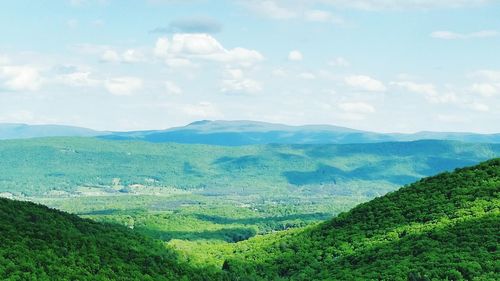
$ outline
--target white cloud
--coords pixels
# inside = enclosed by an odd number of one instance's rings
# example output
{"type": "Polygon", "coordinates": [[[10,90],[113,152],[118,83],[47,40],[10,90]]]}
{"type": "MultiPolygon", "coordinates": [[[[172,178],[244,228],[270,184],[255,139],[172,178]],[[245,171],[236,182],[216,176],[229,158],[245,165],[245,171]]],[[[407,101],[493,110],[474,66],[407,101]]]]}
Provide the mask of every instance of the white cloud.
{"type": "Polygon", "coordinates": [[[10,58],[8,56],[4,55],[1,55],[0,53],[0,66],[2,65],[6,65],[10,63],[10,58]]]}
{"type": "Polygon", "coordinates": [[[313,74],[308,72],[303,72],[298,75],[299,78],[309,80],[315,79],[317,77],[313,74]]]}
{"type": "Polygon", "coordinates": [[[283,78],[287,76],[287,72],[284,70],[280,68],[276,68],[278,69],[275,69],[271,72],[273,76],[283,78]]]}
{"type": "Polygon", "coordinates": [[[365,119],[368,114],[371,114],[376,112],[375,108],[370,104],[363,102],[344,102],[337,105],[337,107],[343,112],[339,114],[340,118],[345,120],[352,121],[360,121],[365,119]]]}
{"type": "Polygon", "coordinates": [[[342,57],[337,57],[332,60],[328,62],[328,65],[332,66],[341,67],[348,67],[350,66],[350,62],[346,59],[342,57]]]}
{"type": "Polygon", "coordinates": [[[122,53],[123,62],[130,63],[134,63],[141,62],[145,60],[145,57],[143,53],[137,50],[133,49],[129,49],[127,50],[122,53]]]}
{"type": "Polygon", "coordinates": [[[318,22],[329,23],[341,24],[345,22],[341,19],[341,18],[334,15],[331,12],[323,10],[308,10],[304,12],[304,19],[308,21],[318,22]]]}
{"type": "Polygon", "coordinates": [[[334,7],[358,9],[363,10],[400,10],[423,9],[425,10],[430,9],[455,8],[475,6],[483,5],[495,2],[492,0],[441,0],[437,1],[433,0],[413,0],[409,1],[397,0],[318,0],[314,1],[310,1],[316,3],[329,4],[334,7]]]}
{"type": "Polygon", "coordinates": [[[499,87],[489,83],[474,83],[471,87],[471,91],[475,93],[477,93],[484,97],[491,97],[497,94],[498,93],[500,88],[499,87]]]}
{"type": "Polygon", "coordinates": [[[496,0],[412,0],[405,1],[403,0],[306,0],[290,0],[286,1],[270,0],[241,0],[240,2],[251,11],[257,14],[271,19],[280,20],[301,19],[328,22],[333,17],[328,11],[313,9],[318,6],[325,7],[330,7],[336,9],[352,9],[369,11],[400,10],[419,10],[442,9],[447,9],[480,6],[495,2],[496,0]]]}
{"type": "Polygon", "coordinates": [[[226,93],[235,93],[254,94],[261,91],[262,87],[261,83],[255,80],[246,77],[241,69],[226,69],[225,74],[227,79],[223,79],[221,85],[221,92],[226,93]]]}
{"type": "Polygon", "coordinates": [[[409,81],[403,81],[399,82],[392,82],[389,84],[394,85],[405,89],[408,91],[416,93],[421,94],[432,96],[436,96],[437,94],[436,88],[433,84],[425,83],[417,83],[409,81]]]}
{"type": "Polygon", "coordinates": [[[120,56],[116,51],[112,50],[106,50],[101,56],[100,60],[103,62],[118,62],[121,60],[120,56]]]}
{"type": "Polygon", "coordinates": [[[344,78],[344,82],[348,85],[354,88],[361,90],[375,92],[381,92],[386,91],[386,88],[384,84],[380,81],[373,78],[369,76],[363,75],[351,75],[353,76],[348,76],[344,78]]]}
{"type": "Polygon", "coordinates": [[[2,114],[0,117],[0,122],[19,123],[33,123],[40,122],[31,111],[23,110],[18,110],[20,111],[8,112],[9,113],[2,112],[2,114]]]}
{"type": "Polygon", "coordinates": [[[171,40],[167,38],[159,38],[156,43],[154,50],[155,56],[166,59],[178,58],[189,59],[201,59],[227,63],[233,63],[240,64],[244,66],[249,66],[263,60],[265,58],[257,51],[239,47],[231,49],[225,49],[213,36],[206,34],[175,34],[171,40]]]}
{"type": "Polygon", "coordinates": [[[170,67],[175,68],[191,68],[199,66],[190,60],[185,58],[177,58],[173,57],[175,58],[169,58],[165,59],[165,64],[170,67]]]}
{"type": "Polygon", "coordinates": [[[18,91],[35,91],[39,89],[42,83],[42,79],[37,68],[32,66],[0,66],[0,88],[4,87],[9,90],[18,91]]]}
{"type": "Polygon", "coordinates": [[[314,21],[323,22],[330,21],[332,16],[332,15],[330,12],[322,10],[310,10],[305,12],[305,17],[307,20],[314,21]]]}
{"type": "Polygon", "coordinates": [[[182,107],[183,114],[184,113],[190,116],[198,118],[212,118],[221,116],[221,114],[215,105],[209,102],[199,102],[201,103],[184,105],[182,107]]]}
{"type": "Polygon", "coordinates": [[[481,103],[475,102],[473,102],[473,103],[469,105],[469,108],[475,111],[484,112],[488,112],[489,110],[489,106],[481,103]]]}
{"type": "Polygon", "coordinates": [[[165,84],[165,88],[167,92],[167,94],[179,95],[183,93],[183,91],[175,82],[171,81],[166,81],[165,84]]]}
{"type": "Polygon", "coordinates": [[[100,80],[95,79],[91,77],[91,73],[89,72],[82,71],[80,72],[76,72],[65,74],[59,75],[56,80],[61,83],[69,86],[76,87],[91,87],[98,86],[102,84],[100,80]]]}
{"type": "Polygon", "coordinates": [[[461,115],[454,115],[438,114],[437,116],[437,120],[444,122],[451,123],[462,123],[466,121],[468,119],[461,115]]]}
{"type": "Polygon", "coordinates": [[[496,82],[500,82],[500,71],[490,70],[480,70],[471,74],[471,77],[486,80],[496,82]]]}
{"type": "Polygon", "coordinates": [[[459,33],[448,31],[435,31],[431,33],[431,37],[438,39],[450,40],[459,39],[463,39],[484,38],[495,37],[499,35],[500,33],[494,30],[481,30],[483,31],[479,31],[470,33],[459,33]]]}
{"type": "Polygon", "coordinates": [[[117,51],[110,49],[106,49],[101,56],[100,60],[103,62],[112,63],[124,62],[125,63],[135,63],[145,61],[145,57],[143,53],[138,50],[132,49],[128,49],[121,53],[120,55],[117,51]]]}
{"type": "Polygon", "coordinates": [[[248,1],[243,2],[245,6],[254,12],[258,14],[268,18],[281,20],[285,19],[289,19],[297,17],[297,13],[293,9],[293,7],[283,5],[283,6],[278,5],[278,1],[260,0],[255,1],[252,0],[248,1]]]}
{"type": "Polygon", "coordinates": [[[168,57],[169,45],[170,47],[169,39],[165,37],[163,37],[157,39],[154,49],[154,53],[157,57],[164,58],[168,57]]]}
{"type": "Polygon", "coordinates": [[[442,93],[438,92],[435,85],[428,83],[418,83],[410,81],[401,81],[399,82],[391,82],[390,84],[404,89],[408,91],[413,93],[422,94],[427,101],[434,104],[438,104],[455,103],[459,101],[458,96],[453,92],[448,92],[442,93]]]}
{"type": "Polygon", "coordinates": [[[111,94],[120,96],[124,96],[131,95],[143,88],[143,83],[142,79],[135,77],[117,77],[115,78],[109,79],[105,81],[105,87],[111,94]]]}
{"type": "Polygon", "coordinates": [[[340,109],[346,112],[351,113],[364,114],[373,113],[377,110],[371,105],[367,103],[361,102],[346,102],[344,103],[340,103],[338,106],[340,109]]]}
{"type": "Polygon", "coordinates": [[[168,47],[168,51],[174,54],[178,54],[180,53],[184,54],[199,55],[210,55],[218,53],[222,53],[226,50],[223,47],[215,38],[208,34],[175,34],[173,38],[168,47]]]}
{"type": "Polygon", "coordinates": [[[288,60],[293,61],[299,61],[303,60],[303,56],[301,52],[297,50],[294,50],[290,51],[288,56],[288,60]]]}
{"type": "Polygon", "coordinates": [[[435,104],[440,104],[455,103],[459,102],[459,99],[457,95],[453,92],[445,92],[447,93],[431,95],[426,95],[425,97],[428,102],[435,104]]]}
{"type": "Polygon", "coordinates": [[[343,24],[344,22],[341,18],[336,16],[329,11],[326,10],[314,9],[314,2],[319,2],[317,1],[295,1],[260,0],[243,0],[239,3],[243,3],[245,7],[256,14],[270,19],[279,20],[303,20],[313,22],[343,24]]]}

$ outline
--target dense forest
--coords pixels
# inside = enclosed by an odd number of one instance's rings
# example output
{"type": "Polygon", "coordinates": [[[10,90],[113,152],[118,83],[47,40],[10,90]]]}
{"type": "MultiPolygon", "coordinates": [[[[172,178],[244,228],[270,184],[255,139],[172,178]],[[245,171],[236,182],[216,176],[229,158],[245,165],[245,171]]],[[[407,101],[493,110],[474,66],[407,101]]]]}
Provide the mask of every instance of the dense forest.
{"type": "Polygon", "coordinates": [[[90,138],[44,138],[38,139],[0,141],[0,168],[3,172],[0,176],[0,192],[8,192],[17,195],[39,196],[48,195],[52,197],[62,194],[70,193],[79,195],[100,192],[124,194],[137,192],[142,187],[173,187],[186,190],[203,189],[204,193],[212,195],[223,193],[246,193],[281,192],[290,187],[308,187],[327,186],[329,195],[345,195],[372,198],[424,177],[459,167],[476,164],[500,155],[500,144],[477,144],[448,141],[424,141],[392,143],[326,145],[272,145],[228,147],[205,145],[167,144],[155,144],[133,141],[107,141],[90,138]]]}
{"type": "Polygon", "coordinates": [[[0,199],[0,280],[40,280],[156,280],[203,280],[219,278],[213,269],[207,268],[192,269],[188,264],[178,261],[177,255],[174,251],[167,248],[161,243],[136,233],[122,226],[98,223],[69,214],[31,203],[0,199]]]}
{"type": "Polygon", "coordinates": [[[397,191],[358,206],[346,213],[341,214],[332,220],[305,230],[254,238],[239,245],[236,254],[224,262],[223,269],[236,277],[247,276],[238,280],[265,280],[278,279],[311,280],[500,280],[500,255],[498,247],[500,243],[500,158],[476,166],[424,179],[397,191]]]}
{"type": "Polygon", "coordinates": [[[366,203],[321,224],[263,235],[233,244],[229,249],[226,244],[219,248],[217,244],[192,259],[161,243],[125,227],[92,221],[31,203],[0,199],[0,279],[5,280],[412,280],[500,280],[500,255],[497,250],[500,242],[500,158],[470,167],[424,179],[366,203]],[[219,268],[202,261],[224,258],[219,268]]]}

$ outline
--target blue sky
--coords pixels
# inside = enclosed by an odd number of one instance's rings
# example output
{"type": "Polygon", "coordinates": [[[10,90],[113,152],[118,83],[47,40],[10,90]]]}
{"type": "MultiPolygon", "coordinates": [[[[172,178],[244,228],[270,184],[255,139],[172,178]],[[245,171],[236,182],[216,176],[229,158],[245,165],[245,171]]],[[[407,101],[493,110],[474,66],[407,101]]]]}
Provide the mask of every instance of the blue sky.
{"type": "Polygon", "coordinates": [[[181,125],[200,119],[255,120],[291,124],[329,124],[382,132],[449,131],[500,132],[500,1],[476,0],[418,0],[406,1],[384,0],[238,0],[234,1],[174,0],[69,0],[37,1],[2,1],[0,12],[0,122],[40,124],[45,123],[74,125],[106,130],[158,129],[181,125]]]}

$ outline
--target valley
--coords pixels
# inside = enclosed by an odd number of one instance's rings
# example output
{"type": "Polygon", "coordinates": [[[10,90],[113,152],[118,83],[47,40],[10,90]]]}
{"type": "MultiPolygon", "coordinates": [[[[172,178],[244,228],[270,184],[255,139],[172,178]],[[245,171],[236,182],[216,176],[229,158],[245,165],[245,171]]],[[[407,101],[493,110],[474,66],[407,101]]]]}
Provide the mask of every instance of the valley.
{"type": "Polygon", "coordinates": [[[57,137],[0,141],[1,168],[4,172],[0,177],[2,197],[38,203],[99,222],[122,226],[136,233],[164,243],[166,247],[176,251],[179,260],[195,266],[209,266],[215,270],[222,268],[224,262],[248,242],[304,231],[354,207],[424,177],[480,162],[500,155],[500,145],[432,140],[395,143],[306,145],[281,144],[232,147],[190,144],[162,143],[153,144],[139,141],[121,141],[82,137],[57,137]]]}
{"type": "Polygon", "coordinates": [[[0,2],[0,281],[500,281],[500,55],[500,0],[306,0],[59,0],[55,1],[5,0],[0,2]]]}
{"type": "MultiPolygon", "coordinates": [[[[273,216],[257,217],[242,205],[232,209],[227,205],[218,206],[212,202],[208,208],[198,208],[188,204],[178,204],[176,210],[165,212],[143,209],[150,204],[167,198],[134,196],[92,197],[74,197],[58,207],[62,209],[82,210],[91,206],[103,206],[103,210],[83,213],[79,217],[30,203],[0,198],[0,227],[2,247],[0,251],[0,277],[9,280],[51,280],[50,276],[82,280],[200,280],[308,280],[351,279],[414,280],[496,280],[500,275],[498,268],[498,252],[500,223],[500,160],[496,159],[468,168],[460,169],[424,179],[358,206],[331,219],[322,216],[290,215],[285,207],[284,213],[270,207],[267,211],[273,216]],[[44,261],[44,267],[36,269],[33,260],[44,261]]],[[[294,210],[303,214],[305,210],[294,210]]]]}

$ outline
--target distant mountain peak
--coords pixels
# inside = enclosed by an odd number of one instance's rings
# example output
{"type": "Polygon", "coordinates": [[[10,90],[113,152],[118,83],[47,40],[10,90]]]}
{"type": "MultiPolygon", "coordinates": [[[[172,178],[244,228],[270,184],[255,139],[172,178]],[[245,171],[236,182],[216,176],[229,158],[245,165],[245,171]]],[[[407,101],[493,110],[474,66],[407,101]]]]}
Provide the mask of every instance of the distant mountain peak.
{"type": "Polygon", "coordinates": [[[186,126],[195,126],[208,124],[214,121],[208,120],[198,120],[200,121],[195,121],[191,123],[190,123],[186,126]]]}

